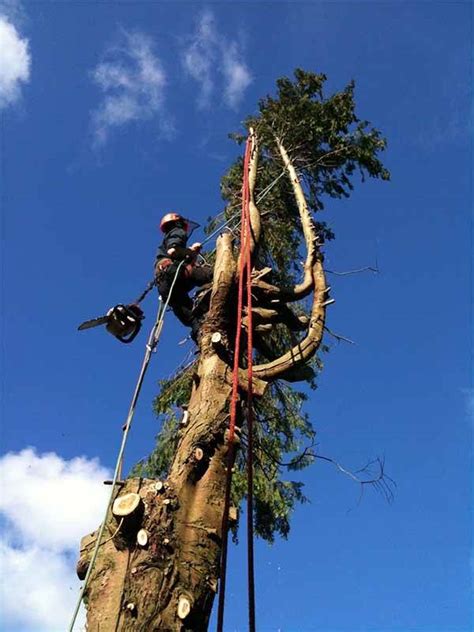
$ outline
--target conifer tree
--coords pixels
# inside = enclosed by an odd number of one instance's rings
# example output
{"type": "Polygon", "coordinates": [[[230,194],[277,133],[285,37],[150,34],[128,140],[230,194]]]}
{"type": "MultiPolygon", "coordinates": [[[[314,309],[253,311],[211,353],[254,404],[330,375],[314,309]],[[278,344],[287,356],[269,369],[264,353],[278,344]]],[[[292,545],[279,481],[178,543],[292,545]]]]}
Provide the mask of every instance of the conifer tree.
{"type": "MultiPolygon", "coordinates": [[[[231,134],[231,138],[241,145],[251,131],[252,153],[249,165],[254,339],[254,406],[256,422],[254,441],[254,532],[270,542],[278,535],[287,537],[295,504],[307,500],[296,472],[313,463],[315,430],[303,405],[307,397],[296,384],[305,382],[314,389],[323,364],[326,309],[332,303],[324,269],[324,252],[335,235],[322,217],[325,199],[349,197],[357,179],[376,178],[388,180],[390,176],[379,157],[387,144],[378,130],[355,114],[354,83],[327,97],[324,92],[326,76],[297,69],[293,78],[279,78],[275,95],[260,99],[257,115],[246,118],[243,131],[231,134]]],[[[107,527],[109,535],[103,545],[86,592],[89,629],[114,630],[206,630],[219,580],[222,517],[228,446],[226,440],[231,392],[233,345],[235,333],[239,211],[244,163],[240,157],[229,168],[221,180],[221,192],[226,205],[222,216],[209,222],[209,233],[225,221],[226,230],[218,237],[216,251],[208,255],[215,265],[213,286],[201,300],[209,303],[199,336],[199,353],[192,362],[161,383],[153,406],[162,423],[156,446],[147,459],[136,466],[117,496],[131,503],[132,511],[119,519],[111,512],[107,527]]],[[[245,422],[246,360],[241,357],[239,381],[241,401],[238,408],[240,431],[232,484],[231,528],[237,537],[239,507],[246,494],[245,480],[247,433],[245,422]]],[[[94,537],[83,540],[79,568],[84,573],[94,537]]],[[[249,322],[244,316],[243,335],[249,322]]]]}

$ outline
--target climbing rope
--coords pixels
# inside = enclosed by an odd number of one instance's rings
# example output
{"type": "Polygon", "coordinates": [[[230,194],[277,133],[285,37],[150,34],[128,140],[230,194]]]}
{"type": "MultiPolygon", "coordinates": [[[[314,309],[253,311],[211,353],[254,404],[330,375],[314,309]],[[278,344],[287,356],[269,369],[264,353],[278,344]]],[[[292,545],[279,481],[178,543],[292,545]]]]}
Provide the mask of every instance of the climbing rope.
{"type": "Polygon", "coordinates": [[[113,500],[117,481],[120,480],[123,458],[128,436],[143,382],[153,352],[157,347],[163,327],[165,314],[176,282],[181,268],[185,262],[183,259],[179,264],[176,271],[165,303],[160,299],[157,315],[146,345],[144,358],[123,429],[123,436],[115,467],[111,488],[111,492],[103,520],[99,529],[95,545],[84,581],[79,593],[79,595],[68,631],[72,632],[76,621],[83,596],[94,567],[109,513],[113,500]]]}
{"type": "Polygon", "coordinates": [[[235,432],[238,392],[240,347],[242,324],[244,276],[246,272],[247,300],[247,370],[248,378],[247,401],[248,460],[247,467],[248,478],[247,483],[247,528],[248,564],[249,632],[255,632],[255,601],[253,543],[253,463],[252,452],[253,448],[252,375],[252,366],[253,343],[252,339],[251,284],[251,227],[249,207],[249,185],[248,176],[251,148],[251,142],[249,137],[246,144],[242,193],[241,236],[241,247],[238,283],[238,297],[236,331],[234,353],[232,392],[230,406],[230,420],[228,432],[228,450],[226,484],[222,525],[222,542],[221,565],[217,623],[217,632],[223,632],[227,559],[229,518],[232,473],[235,457],[235,432]]]}

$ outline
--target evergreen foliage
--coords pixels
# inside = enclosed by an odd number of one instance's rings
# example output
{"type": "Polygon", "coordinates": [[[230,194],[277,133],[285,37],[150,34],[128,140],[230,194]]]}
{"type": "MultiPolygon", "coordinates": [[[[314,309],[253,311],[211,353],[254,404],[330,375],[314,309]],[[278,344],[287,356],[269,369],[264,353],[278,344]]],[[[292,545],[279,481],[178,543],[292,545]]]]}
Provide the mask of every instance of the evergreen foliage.
{"type": "MultiPolygon", "coordinates": [[[[356,173],[364,180],[368,176],[388,181],[389,173],[377,156],[386,148],[386,142],[369,122],[358,118],[355,113],[354,82],[349,83],[343,90],[327,97],[323,94],[326,76],[296,69],[294,80],[285,77],[277,80],[277,94],[260,99],[258,115],[246,118],[245,129],[253,127],[257,134],[260,152],[256,196],[262,218],[263,232],[256,259],[256,268],[270,266],[273,271],[269,280],[276,284],[291,285],[300,280],[303,237],[296,202],[275,143],[275,136],[283,143],[300,176],[310,209],[315,217],[323,210],[325,197],[337,198],[350,197],[356,173]]],[[[296,503],[306,501],[301,482],[284,479],[289,473],[307,467],[315,458],[304,452],[304,446],[314,442],[315,432],[303,407],[307,396],[289,384],[280,380],[271,385],[264,396],[255,402],[256,429],[255,480],[255,532],[270,543],[277,534],[287,537],[290,527],[290,517],[296,503]]],[[[191,390],[192,365],[170,380],[160,382],[160,391],[154,402],[154,408],[162,423],[156,447],[148,459],[135,467],[134,474],[161,477],[166,476],[179,436],[179,406],[187,403],[191,390]]],[[[227,205],[223,216],[231,227],[238,228],[243,162],[239,157],[221,179],[221,194],[227,205]]],[[[275,358],[295,344],[297,336],[284,325],[277,325],[256,350],[256,362],[275,358]]],[[[245,455],[240,451],[233,480],[232,501],[238,507],[246,493],[245,455]]],[[[312,387],[316,388],[316,378],[323,365],[320,356],[316,356],[300,377],[312,387]]],[[[322,221],[315,221],[320,243],[334,238],[333,231],[322,221]]],[[[304,300],[292,307],[296,313],[305,313],[307,306],[304,300]]],[[[246,132],[229,135],[239,144],[245,140],[246,132]]],[[[208,224],[208,232],[216,227],[221,217],[208,224]]],[[[245,428],[241,439],[245,445],[245,428]]]]}

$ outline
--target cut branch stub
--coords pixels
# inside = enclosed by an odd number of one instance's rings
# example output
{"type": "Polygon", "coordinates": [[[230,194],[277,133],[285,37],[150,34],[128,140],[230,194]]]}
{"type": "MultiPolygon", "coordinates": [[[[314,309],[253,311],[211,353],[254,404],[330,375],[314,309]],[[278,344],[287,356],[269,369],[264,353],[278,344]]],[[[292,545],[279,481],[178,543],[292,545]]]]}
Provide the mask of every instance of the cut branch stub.
{"type": "Polygon", "coordinates": [[[180,422],[180,425],[184,427],[185,426],[187,425],[189,417],[189,412],[186,408],[183,413],[183,416],[180,422]]]}
{"type": "Polygon", "coordinates": [[[133,493],[129,493],[122,496],[117,497],[113,504],[112,513],[117,517],[125,517],[129,516],[138,511],[141,505],[143,504],[139,494],[133,493]]]}
{"type": "Polygon", "coordinates": [[[113,504],[112,512],[116,520],[120,520],[120,537],[114,538],[114,546],[121,548],[136,539],[136,535],[141,523],[145,507],[141,497],[136,493],[128,493],[116,498],[113,504]]]}
{"type": "Polygon", "coordinates": [[[211,337],[211,341],[214,347],[215,346],[222,346],[222,334],[219,332],[214,332],[211,337]]]}
{"type": "Polygon", "coordinates": [[[142,547],[145,547],[148,543],[148,532],[144,529],[140,529],[137,534],[137,544],[142,547]]]}
{"type": "Polygon", "coordinates": [[[197,461],[201,461],[204,457],[204,453],[203,449],[198,447],[198,448],[195,449],[194,453],[194,457],[197,461]]]}
{"type": "Polygon", "coordinates": [[[229,506],[228,519],[230,523],[236,523],[237,521],[238,516],[238,512],[237,507],[233,506],[231,506],[230,508],[229,506]]]}
{"type": "Polygon", "coordinates": [[[179,597],[177,614],[180,619],[184,620],[189,614],[191,610],[191,600],[186,596],[182,595],[179,597]]]}
{"type": "Polygon", "coordinates": [[[76,572],[77,576],[81,581],[85,579],[88,569],[90,562],[89,558],[81,557],[78,561],[76,567],[76,572]]]}

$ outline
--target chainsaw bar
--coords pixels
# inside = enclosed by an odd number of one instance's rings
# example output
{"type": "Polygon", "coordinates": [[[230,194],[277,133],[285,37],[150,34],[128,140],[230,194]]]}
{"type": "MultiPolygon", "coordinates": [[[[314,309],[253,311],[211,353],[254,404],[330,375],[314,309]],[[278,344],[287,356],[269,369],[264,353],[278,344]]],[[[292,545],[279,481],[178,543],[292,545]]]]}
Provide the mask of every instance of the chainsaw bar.
{"type": "Polygon", "coordinates": [[[106,315],[104,316],[93,319],[85,321],[79,325],[78,330],[84,330],[108,323],[109,317],[106,315]]]}

